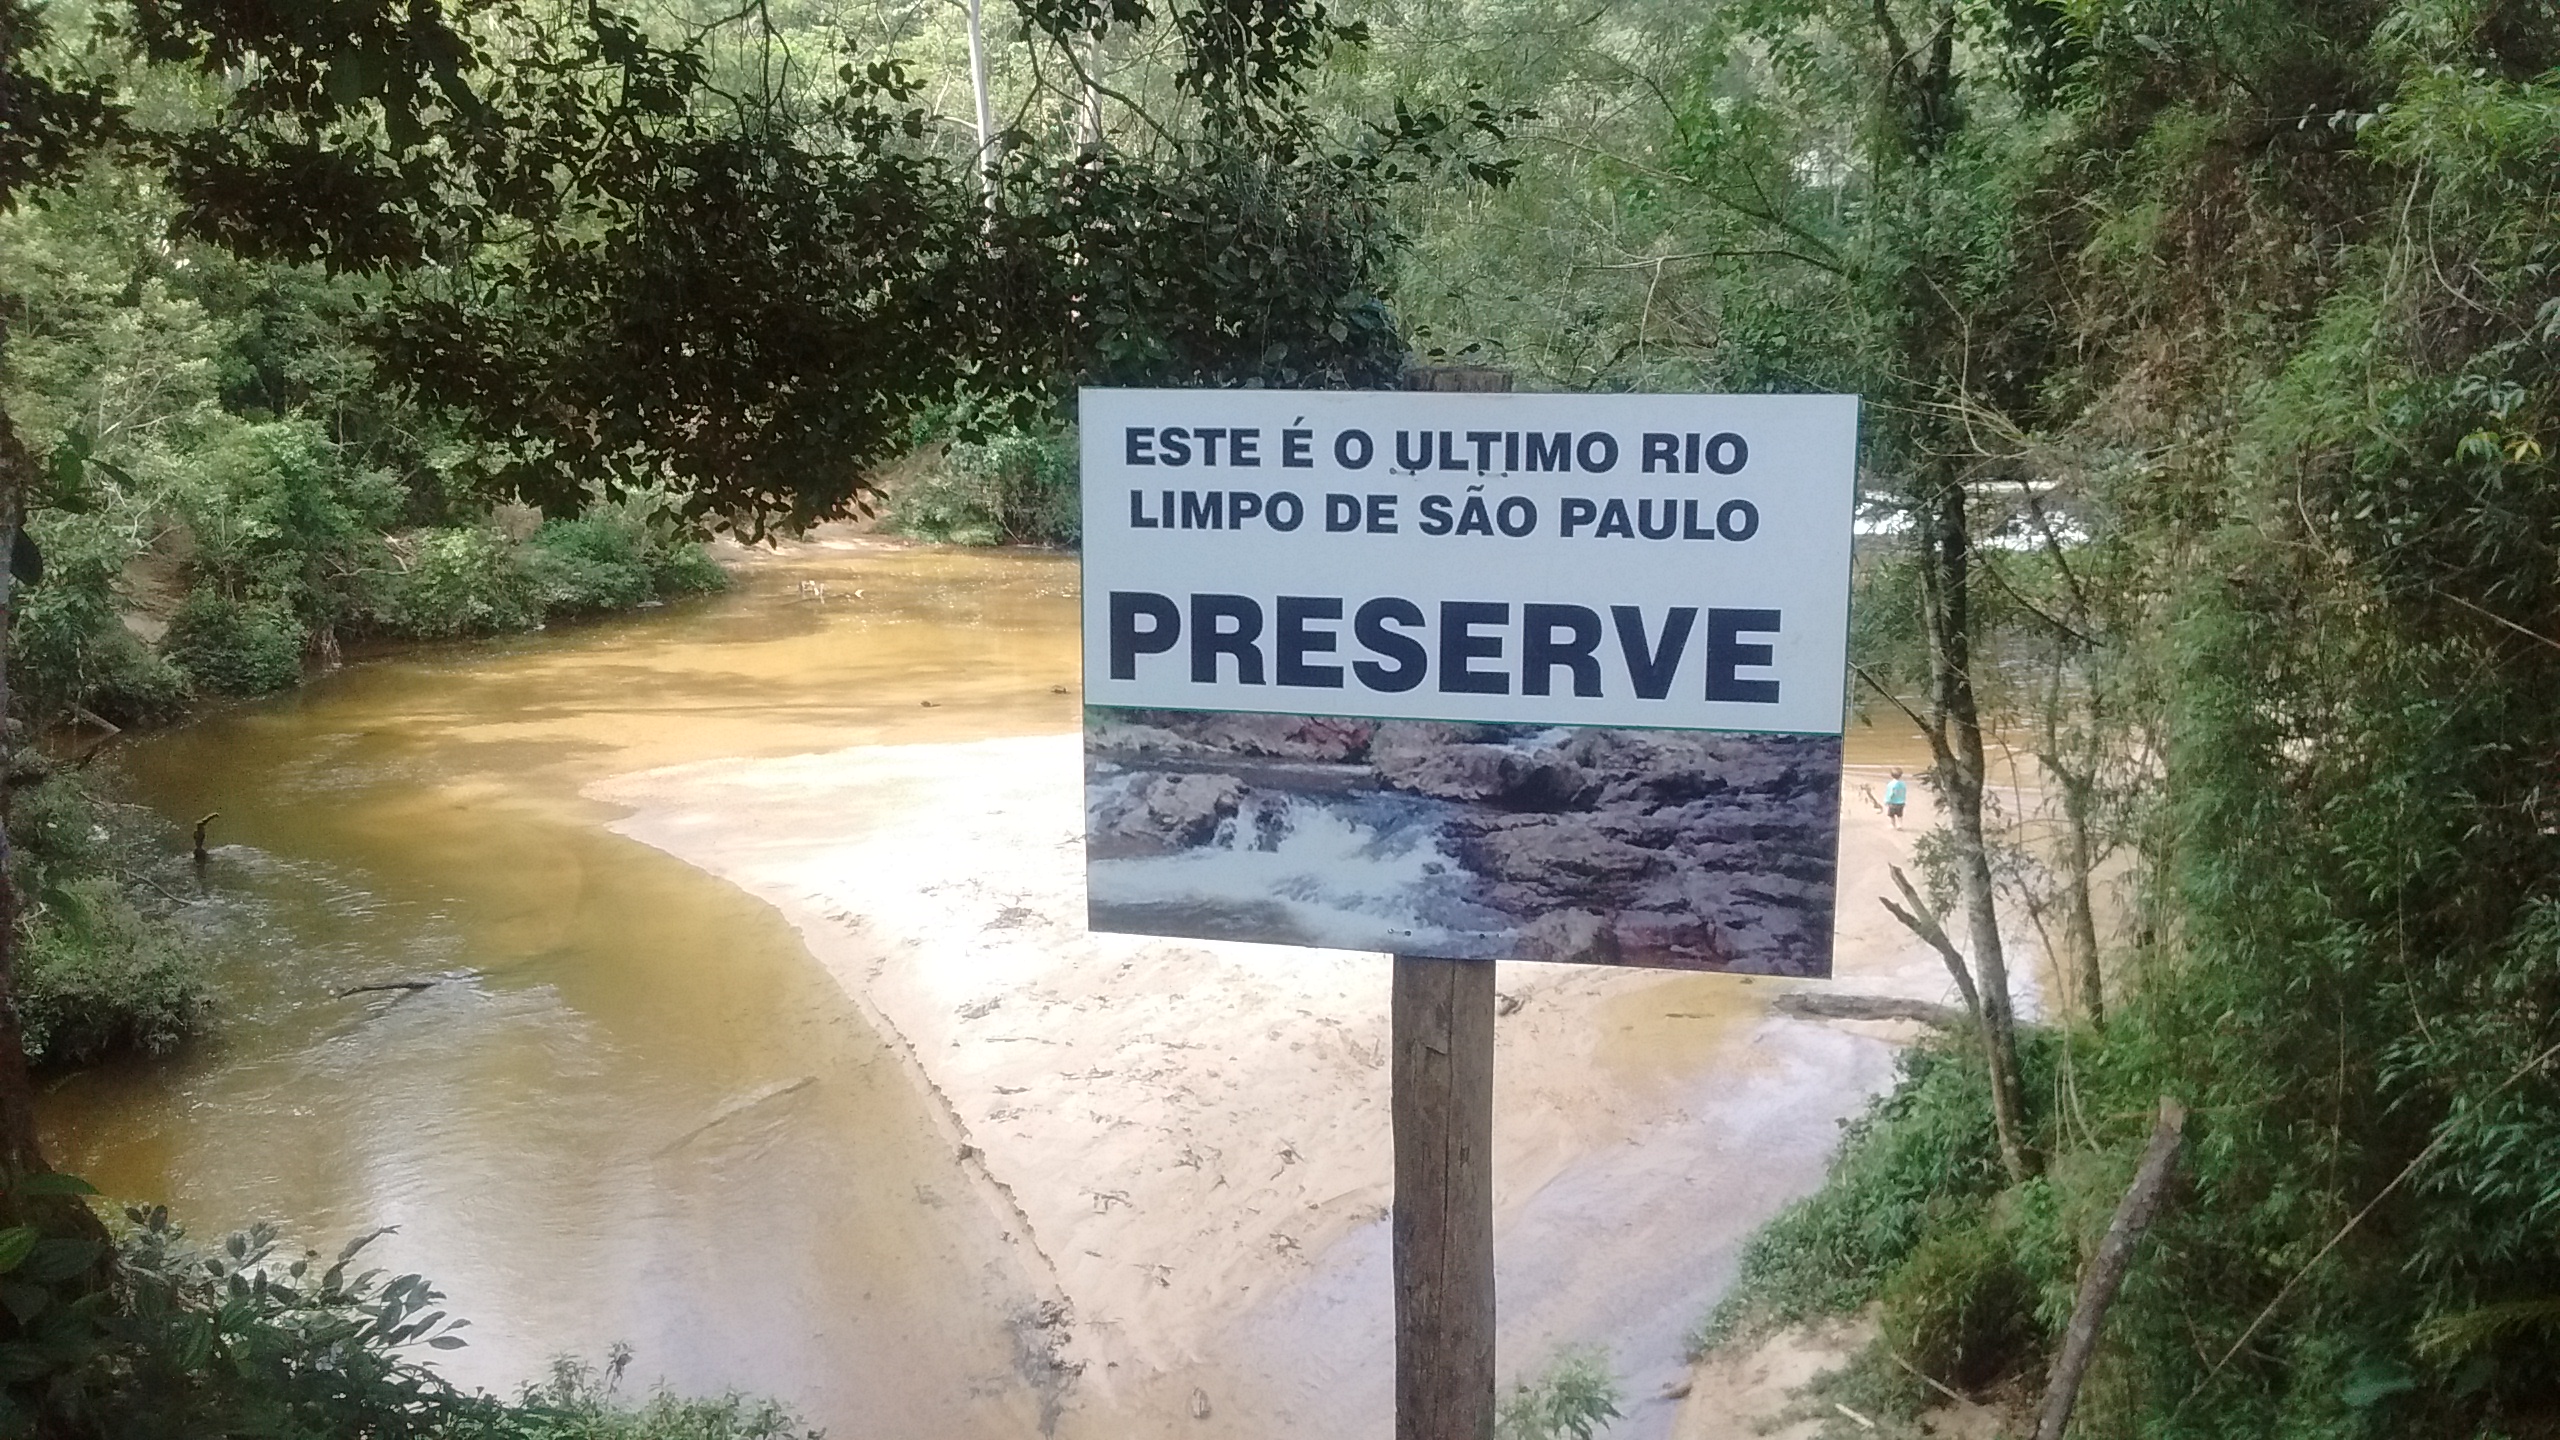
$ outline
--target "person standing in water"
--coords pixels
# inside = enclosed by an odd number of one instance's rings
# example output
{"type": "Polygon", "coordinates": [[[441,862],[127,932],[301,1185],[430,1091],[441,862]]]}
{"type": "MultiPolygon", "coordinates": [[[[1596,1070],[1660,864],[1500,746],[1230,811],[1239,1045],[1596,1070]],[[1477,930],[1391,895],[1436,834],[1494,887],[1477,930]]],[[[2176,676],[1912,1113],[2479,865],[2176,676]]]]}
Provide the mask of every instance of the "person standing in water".
{"type": "Polygon", "coordinates": [[[1889,821],[1896,830],[1900,828],[1907,801],[1907,787],[1901,769],[1895,768],[1884,791],[1884,807],[1889,821]]]}

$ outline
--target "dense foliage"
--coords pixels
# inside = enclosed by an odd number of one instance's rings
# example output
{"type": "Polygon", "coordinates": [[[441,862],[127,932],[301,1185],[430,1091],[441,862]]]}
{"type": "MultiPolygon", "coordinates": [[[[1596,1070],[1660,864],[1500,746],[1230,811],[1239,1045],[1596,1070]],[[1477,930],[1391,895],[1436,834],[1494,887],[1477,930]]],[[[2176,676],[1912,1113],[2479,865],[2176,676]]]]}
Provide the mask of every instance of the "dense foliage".
{"type": "MultiPolygon", "coordinates": [[[[1869,503],[1878,528],[1860,616],[1866,706],[1943,706],[1951,671],[2041,780],[2023,797],[1984,796],[1983,871],[2070,983],[2046,989],[2066,1034],[2024,1037],[2015,1149],[1960,1119],[1998,1088],[1960,1055],[1925,1065],[1844,1149],[1833,1187],[1763,1238],[1743,1293],[1778,1314],[1880,1301],[1898,1353],[1956,1385],[2033,1384],[2160,1093],[2194,1107],[2181,1188],[2119,1299],[2077,1427],[2088,1435],[2534,1435],[2560,1424],[2550,1353],[2560,1301],[2560,861],[2552,805],[2560,727],[2560,530],[2560,13],[2520,0],[2224,0],[2202,6],[1767,2],[1694,19],[1620,11],[1514,75],[1556,124],[1487,217],[1421,232],[1421,259],[1507,283],[1406,287],[1439,335],[1470,334],[1552,381],[1853,388],[1869,396],[1869,503]]],[[[1958,835],[1934,841],[1940,903],[1965,898],[1958,835]]]]}
{"type": "MultiPolygon", "coordinates": [[[[116,1243],[42,1238],[29,1226],[0,1232],[0,1293],[19,1326],[0,1346],[0,1434],[147,1440],[242,1435],[318,1440],[810,1440],[814,1435],[778,1406],[734,1397],[694,1402],[656,1395],[635,1407],[615,1393],[630,1356],[619,1351],[604,1372],[567,1360],[512,1402],[458,1389],[423,1362],[425,1354],[462,1347],[467,1321],[451,1317],[424,1276],[362,1268],[362,1253],[383,1231],[351,1241],[324,1265],[317,1254],[285,1255],[269,1227],[236,1234],[211,1251],[190,1243],[161,1208],[130,1210],[116,1243]]],[[[66,1177],[50,1176],[53,1189],[85,1189],[66,1177]]]]}

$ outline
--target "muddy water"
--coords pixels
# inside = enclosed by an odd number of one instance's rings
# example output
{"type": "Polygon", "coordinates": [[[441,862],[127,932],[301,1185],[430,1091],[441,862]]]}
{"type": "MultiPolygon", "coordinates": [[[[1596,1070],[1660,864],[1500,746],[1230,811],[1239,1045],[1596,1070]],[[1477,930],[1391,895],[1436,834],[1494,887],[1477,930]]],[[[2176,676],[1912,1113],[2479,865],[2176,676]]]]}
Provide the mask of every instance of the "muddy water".
{"type": "Polygon", "coordinates": [[[218,1036],[178,1063],[73,1076],[46,1096],[45,1119],[56,1159],[119,1197],[168,1202],[201,1234],[269,1218],[315,1246],[388,1224],[384,1262],[429,1273],[477,1327],[447,1368],[469,1383],[511,1388],[563,1351],[599,1358],[616,1341],[635,1346],[634,1377],[703,1392],[734,1386],[789,1398],[838,1436],[1020,1436],[1036,1431],[1039,1400],[1018,1371],[1015,1322],[1035,1300],[988,1208],[975,1202],[908,1075],[773,911],[725,884],[600,828],[613,812],[578,795],[594,778],[682,760],[1063,730],[1076,724],[1073,562],[1065,558],[943,553],[852,544],[752,561],[731,595],[599,626],[356,666],[290,697],[229,712],[134,748],[121,760],[135,796],[180,822],[220,811],[199,917],[223,955],[218,1036]],[[418,979],[426,989],[339,993],[418,979]]]}

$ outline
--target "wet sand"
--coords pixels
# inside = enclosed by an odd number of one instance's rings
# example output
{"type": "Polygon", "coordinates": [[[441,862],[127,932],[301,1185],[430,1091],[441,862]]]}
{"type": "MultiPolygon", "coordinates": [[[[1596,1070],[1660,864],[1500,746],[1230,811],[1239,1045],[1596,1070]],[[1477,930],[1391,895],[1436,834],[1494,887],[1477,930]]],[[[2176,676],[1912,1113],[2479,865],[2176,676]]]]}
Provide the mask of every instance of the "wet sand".
{"type": "MultiPolygon", "coordinates": [[[[1055,1309],[1036,1338],[1060,1369],[1056,1434],[1103,1437],[1215,1434],[1385,1436],[1392,1392],[1388,1258],[1387,961],[1379,955],[1088,934],[1083,923],[1079,740],[1055,734],[948,744],[864,746],[798,757],[697,762],[601,781],[585,793],[630,812],[612,828],[733,882],[777,907],[936,1099],[945,1135],[1055,1309]]],[[[1612,1436],[1668,1435],[1685,1332],[1729,1282],[1740,1243],[1759,1222],[1817,1183],[1841,1122],[1888,1082],[1901,1025],[1797,1020],[1768,1012],[1773,996],[1798,984],[1932,1000],[1950,999],[1945,973],[1876,904],[1927,818],[1892,832],[1861,792],[1882,769],[1854,764],[1845,794],[1838,977],[1819,983],[1560,965],[1503,965],[1496,1079],[1496,1194],[1503,1373],[1533,1373],[1561,1344],[1605,1344],[1635,1403],[1612,1436]]]]}

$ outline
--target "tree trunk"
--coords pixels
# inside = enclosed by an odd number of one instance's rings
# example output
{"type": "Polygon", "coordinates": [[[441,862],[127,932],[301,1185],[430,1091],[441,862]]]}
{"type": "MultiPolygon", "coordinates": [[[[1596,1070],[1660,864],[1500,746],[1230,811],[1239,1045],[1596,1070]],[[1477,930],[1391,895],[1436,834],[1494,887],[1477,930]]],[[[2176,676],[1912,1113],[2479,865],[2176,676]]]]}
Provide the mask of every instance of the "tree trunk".
{"type": "Polygon", "coordinates": [[[2013,1182],[2028,1179],[2039,1168],[2026,1136],[2023,1089],[2018,1070],[2012,1002],[1997,914],[1996,892],[1983,825],[1985,753],[1971,671],[1968,589],[1970,545],[1967,497],[1961,477],[1937,462],[1923,481],[1920,590],[1931,672],[1931,715],[1936,784],[1945,806],[1979,994],[1979,1027],[1986,1054],[1995,1124],[2004,1167],[2013,1182]]]}
{"type": "Polygon", "coordinates": [[[1085,61],[1085,74],[1079,118],[1079,145],[1089,155],[1100,156],[1106,148],[1104,125],[1102,84],[1106,59],[1106,40],[1103,32],[1098,31],[1090,36],[1085,61]]]}
{"type": "Polygon", "coordinates": [[[2094,918],[2092,881],[2096,852],[2091,835],[2094,783],[2090,776],[2047,763],[2062,789],[2066,828],[2064,833],[2065,923],[2077,964],[2078,994],[2083,1011],[2093,1025],[2103,1026],[2106,1017],[2100,953],[2094,918]]]}
{"type": "Polygon", "coordinates": [[[990,208],[995,204],[997,183],[994,171],[999,158],[996,152],[991,98],[982,24],[982,0],[965,0],[970,74],[974,103],[976,143],[975,167],[979,175],[984,197],[990,208]]]}

